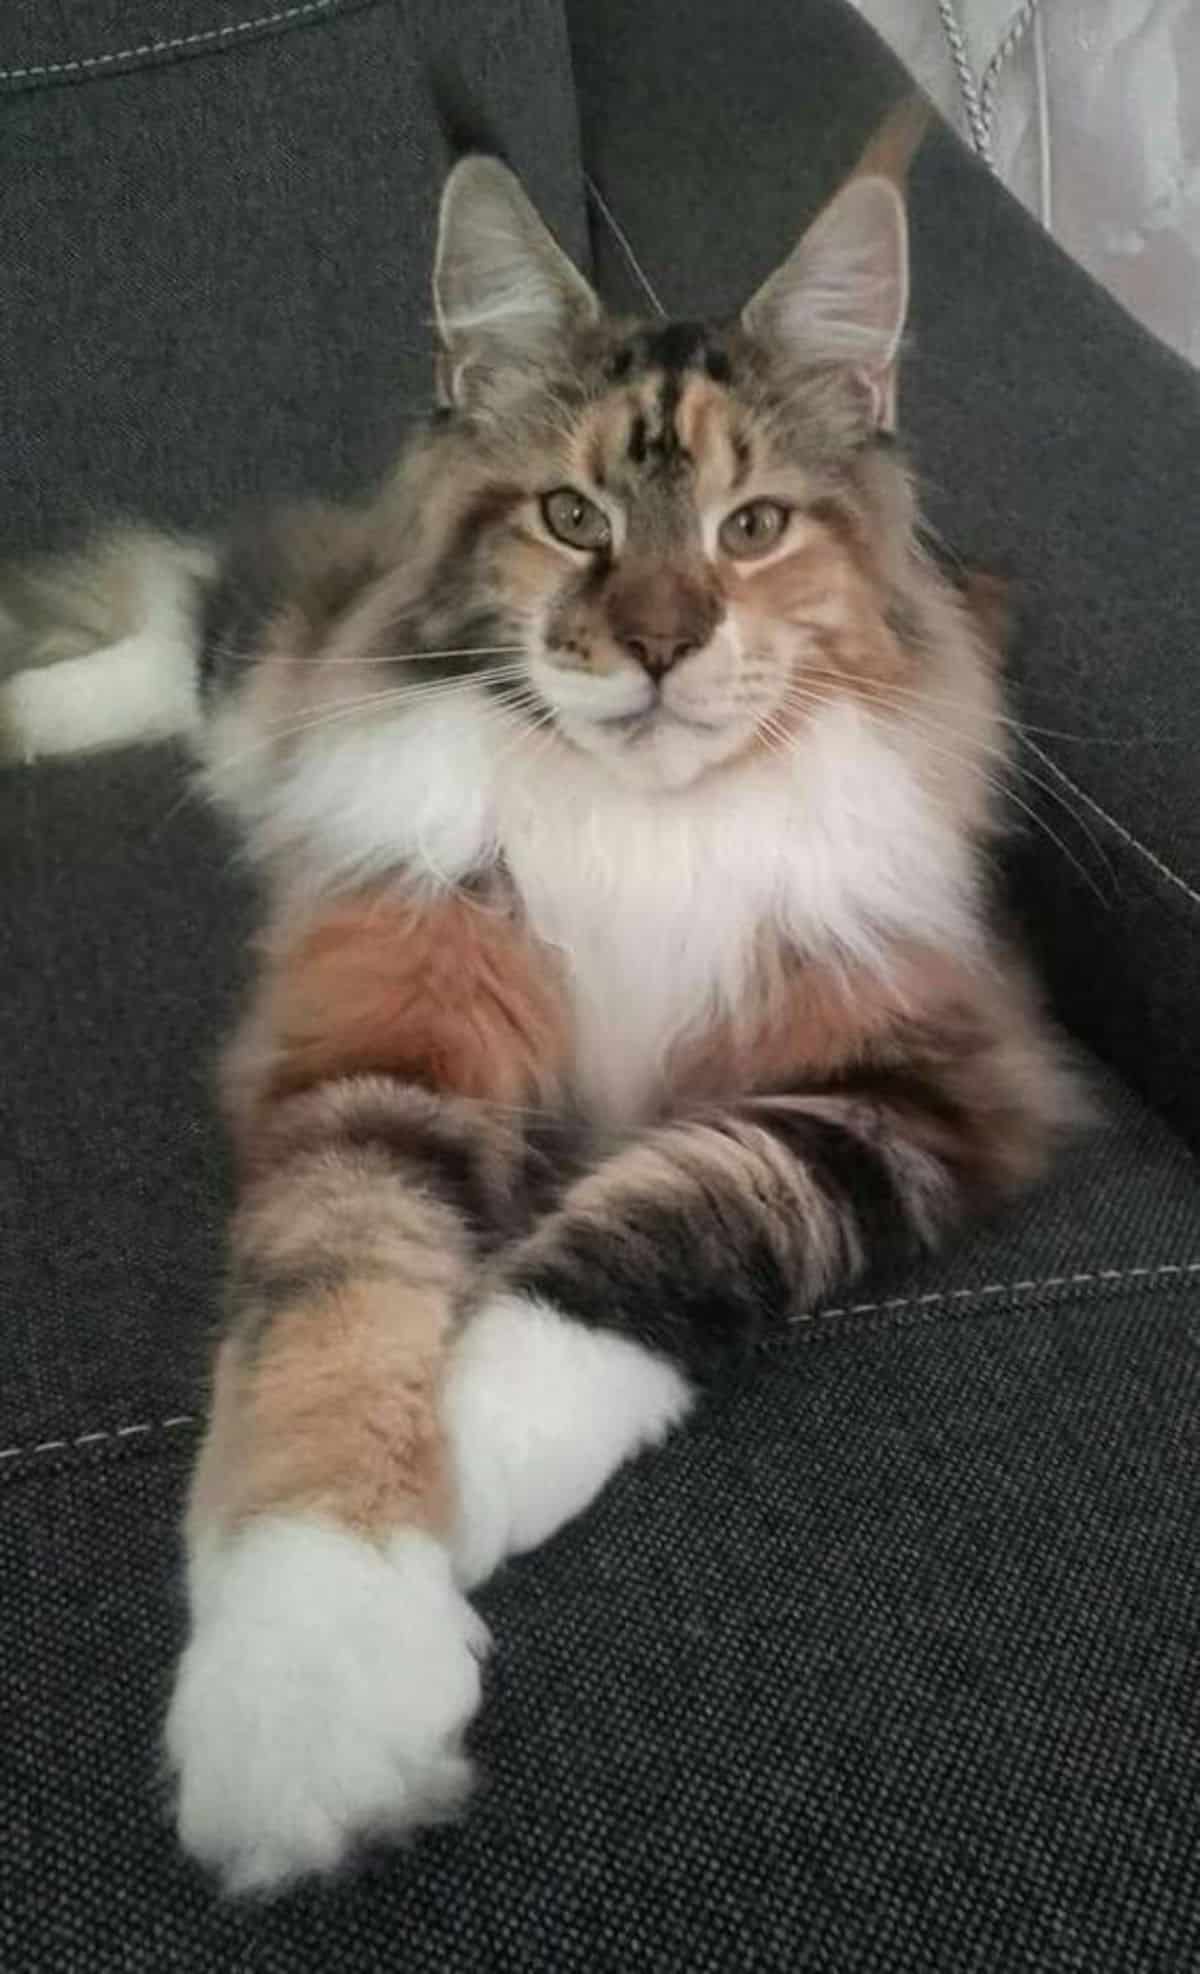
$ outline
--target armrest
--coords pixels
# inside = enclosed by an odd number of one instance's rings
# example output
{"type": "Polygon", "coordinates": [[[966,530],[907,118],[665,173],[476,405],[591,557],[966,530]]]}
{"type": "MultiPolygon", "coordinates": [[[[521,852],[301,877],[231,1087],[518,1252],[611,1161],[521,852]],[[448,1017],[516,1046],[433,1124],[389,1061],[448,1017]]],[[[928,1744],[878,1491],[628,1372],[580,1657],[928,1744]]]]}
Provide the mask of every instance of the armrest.
{"type": "MultiPolygon", "coordinates": [[[[1200,1137],[1200,805],[1194,755],[1200,733],[1200,379],[1085,275],[947,131],[934,132],[912,173],[914,300],[912,346],[901,383],[900,418],[922,480],[929,520],[952,553],[1014,577],[1020,624],[1013,660],[1015,710],[1026,726],[1024,783],[1017,786],[1016,819],[1032,810],[1018,862],[1019,899],[1064,1019],[1181,1128],[1200,1137]]],[[[844,0],[762,0],[747,14],[707,0],[681,12],[672,0],[572,0],[569,9],[598,270],[627,302],[646,307],[646,287],[671,314],[733,307],[750,292],[841,178],[905,80],[896,62],[844,0]]]]}

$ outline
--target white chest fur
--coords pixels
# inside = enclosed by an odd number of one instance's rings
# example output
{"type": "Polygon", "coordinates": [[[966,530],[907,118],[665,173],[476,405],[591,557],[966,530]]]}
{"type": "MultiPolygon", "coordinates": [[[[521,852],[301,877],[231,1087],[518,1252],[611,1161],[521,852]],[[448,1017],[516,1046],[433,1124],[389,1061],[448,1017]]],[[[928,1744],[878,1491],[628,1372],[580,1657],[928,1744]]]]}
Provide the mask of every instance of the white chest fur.
{"type": "Polygon", "coordinates": [[[677,1038],[738,998],[757,928],[776,916],[788,887],[789,800],[781,777],[759,777],[756,787],[711,787],[658,798],[620,788],[593,762],[564,759],[534,783],[508,786],[501,795],[498,835],[503,855],[536,933],[563,953],[574,1004],[577,1088],[590,1108],[609,1123],[633,1119],[654,1086],[664,1056],[677,1038]]]}
{"type": "Polygon", "coordinates": [[[736,1005],[761,932],[780,933],[801,950],[875,960],[898,924],[943,936],[965,915],[965,853],[911,772],[866,718],[849,706],[831,709],[794,756],[768,756],[716,774],[689,790],[663,795],[632,794],[592,762],[562,754],[535,779],[511,782],[499,793],[497,838],[538,935],[564,952],[575,1004],[578,1087],[591,1107],[608,1122],[630,1121],[654,1088],[664,1056],[676,1039],[736,1005]]]}
{"type": "Polygon", "coordinates": [[[679,1036],[737,1002],[759,932],[774,930],[804,951],[875,961],[896,933],[940,943],[970,936],[972,892],[968,846],[928,788],[907,744],[852,702],[833,703],[816,718],[794,750],[716,772],[688,790],[661,794],[621,788],[599,764],[565,747],[521,747],[480,708],[461,702],[409,723],[321,740],[275,792],[259,823],[268,841],[303,837],[308,857],[339,879],[380,873],[400,860],[442,885],[502,857],[538,935],[563,953],[575,1010],[578,1090],[598,1116],[615,1123],[634,1119],[653,1088],[663,1056],[679,1036]]]}

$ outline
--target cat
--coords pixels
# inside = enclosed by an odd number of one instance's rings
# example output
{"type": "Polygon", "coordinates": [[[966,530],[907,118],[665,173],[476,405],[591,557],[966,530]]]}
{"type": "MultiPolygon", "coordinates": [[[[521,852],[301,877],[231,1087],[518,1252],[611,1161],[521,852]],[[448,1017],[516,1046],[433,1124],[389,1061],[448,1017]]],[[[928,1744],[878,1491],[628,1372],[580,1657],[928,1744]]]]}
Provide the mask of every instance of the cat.
{"type": "Polygon", "coordinates": [[[379,496],[356,507],[309,506],[211,547],[140,533],[108,546],[71,593],[127,595],[109,651],[82,657],[91,609],[3,690],[16,750],[87,743],[89,727],[189,731],[211,798],[235,816],[267,897],[256,985],[222,1077],[240,1187],[230,1235],[229,1312],[186,1522],[191,1621],[165,1729],[183,1845],[234,1890],[267,1890],[340,1864],[363,1838],[407,1832],[454,1809],[470,1783],[464,1737],[480,1703],[487,1634],[467,1595],[505,1560],[546,1540],[771,1334],[873,1264],[917,1256],[1039,1172],[1077,1109],[1072,1077],[1021,955],[996,921],[988,876],[1008,734],[996,661],[978,617],[927,555],[893,416],[908,283],[904,200],[888,175],[854,175],[733,322],[632,321],[608,316],[501,163],[476,156],[457,164],[444,191],[434,279],[441,404],[379,496]]]}

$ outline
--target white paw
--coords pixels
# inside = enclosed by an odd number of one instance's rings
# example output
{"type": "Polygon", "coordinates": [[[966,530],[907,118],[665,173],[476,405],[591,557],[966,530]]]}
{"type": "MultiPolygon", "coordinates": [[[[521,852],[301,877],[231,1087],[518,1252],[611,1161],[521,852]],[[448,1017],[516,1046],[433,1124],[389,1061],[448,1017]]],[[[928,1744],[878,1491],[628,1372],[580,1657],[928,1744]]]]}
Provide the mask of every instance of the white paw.
{"type": "Polygon", "coordinates": [[[252,1525],[202,1564],[195,1630],[182,1658],[166,1730],[167,1753],[178,1783],[177,1827],[185,1850],[220,1874],[230,1891],[269,1890],[300,1874],[334,1869],[359,1837],[397,1834],[445,1817],[462,1801],[471,1779],[461,1739],[479,1704],[487,1629],[453,1585],[446,1549],[420,1531],[404,1531],[379,1548],[330,1524],[299,1518],[271,1518],[252,1525]]]}
{"type": "Polygon", "coordinates": [[[547,1304],[521,1295],[499,1296],[470,1318],[457,1343],[447,1379],[443,1413],[458,1480],[459,1507],[452,1547],[457,1578],[467,1587],[484,1580],[506,1555],[536,1547],[589,1504],[619,1466],[642,1448],[659,1442],[690,1408],[694,1393],[685,1378],[666,1360],[617,1333],[586,1327],[547,1304]]]}

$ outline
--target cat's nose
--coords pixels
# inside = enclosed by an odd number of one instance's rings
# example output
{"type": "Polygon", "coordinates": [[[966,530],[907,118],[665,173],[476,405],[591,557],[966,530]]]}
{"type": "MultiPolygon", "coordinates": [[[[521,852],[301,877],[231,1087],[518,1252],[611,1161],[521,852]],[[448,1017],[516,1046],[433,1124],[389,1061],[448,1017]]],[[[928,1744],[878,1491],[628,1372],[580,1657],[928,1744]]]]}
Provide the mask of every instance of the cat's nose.
{"type": "Polygon", "coordinates": [[[689,571],[643,564],[617,571],[603,600],[610,634],[619,649],[635,660],[653,680],[660,680],[670,669],[708,643],[721,616],[721,604],[710,583],[689,571]]]}
{"type": "Polygon", "coordinates": [[[671,668],[698,648],[698,641],[694,638],[681,637],[674,633],[660,633],[641,630],[635,633],[626,633],[618,639],[624,650],[642,666],[652,679],[657,680],[664,676],[671,668]]]}

